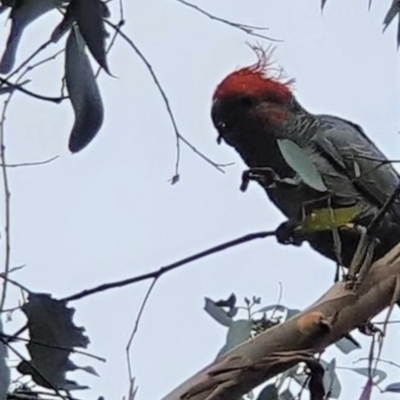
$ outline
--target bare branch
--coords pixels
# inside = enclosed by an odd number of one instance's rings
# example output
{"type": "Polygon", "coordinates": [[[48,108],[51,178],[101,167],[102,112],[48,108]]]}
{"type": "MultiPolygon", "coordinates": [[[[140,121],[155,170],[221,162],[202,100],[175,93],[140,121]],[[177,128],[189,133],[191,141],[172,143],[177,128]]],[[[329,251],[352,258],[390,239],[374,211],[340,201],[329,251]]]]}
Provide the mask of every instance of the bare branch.
{"type": "Polygon", "coordinates": [[[216,246],[201,252],[160,268],[158,270],[116,282],[108,283],[80,292],[62,299],[64,301],[71,301],[80,299],[94,294],[112,289],[121,287],[142,281],[152,279],[157,279],[162,275],[172,270],[184,265],[208,256],[242,244],[248,242],[258,239],[263,239],[268,237],[275,236],[275,231],[261,231],[263,232],[252,233],[222,244],[216,246]]]}

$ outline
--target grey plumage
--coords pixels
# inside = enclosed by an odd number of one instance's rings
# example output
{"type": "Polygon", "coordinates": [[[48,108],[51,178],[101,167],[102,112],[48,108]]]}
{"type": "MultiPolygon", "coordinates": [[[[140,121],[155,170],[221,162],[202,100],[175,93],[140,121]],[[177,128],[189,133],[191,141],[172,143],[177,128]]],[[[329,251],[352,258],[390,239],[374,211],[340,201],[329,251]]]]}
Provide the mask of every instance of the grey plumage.
{"type": "MultiPolygon", "coordinates": [[[[273,182],[261,183],[271,201],[277,206],[290,221],[301,221],[305,207],[312,210],[329,206],[335,208],[358,206],[361,211],[353,221],[366,227],[400,183],[400,177],[384,155],[356,124],[334,116],[309,114],[292,96],[287,104],[271,101],[271,96],[266,99],[254,99],[251,105],[243,106],[243,96],[233,96],[228,99],[214,99],[212,114],[214,123],[223,139],[237,150],[249,168],[269,167],[277,174],[273,182]],[[322,194],[296,179],[296,172],[287,165],[277,145],[278,139],[289,139],[298,145],[315,165],[329,193],[322,194]],[[282,124],[271,122],[269,115],[272,109],[275,114],[281,107],[286,118],[282,124]]],[[[396,200],[375,232],[379,241],[375,251],[374,259],[381,257],[400,241],[400,202],[396,200]]],[[[333,260],[337,260],[331,231],[318,232],[307,234],[306,239],[315,250],[333,260]]],[[[355,231],[340,230],[343,265],[349,266],[360,238],[355,231]]],[[[249,103],[248,95],[245,101],[249,103]]]]}

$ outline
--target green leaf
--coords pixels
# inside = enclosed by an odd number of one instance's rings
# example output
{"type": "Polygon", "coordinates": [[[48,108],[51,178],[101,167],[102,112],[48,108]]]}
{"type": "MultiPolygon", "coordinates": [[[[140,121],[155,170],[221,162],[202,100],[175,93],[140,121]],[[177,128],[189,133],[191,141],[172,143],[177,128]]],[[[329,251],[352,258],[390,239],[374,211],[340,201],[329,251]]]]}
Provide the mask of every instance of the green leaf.
{"type": "Polygon", "coordinates": [[[216,305],[218,304],[209,298],[205,297],[205,303],[204,310],[215,320],[219,323],[226,327],[230,327],[232,322],[232,317],[228,315],[226,311],[220,306],[216,305]]]}
{"type": "Polygon", "coordinates": [[[346,226],[347,225],[354,220],[355,217],[362,211],[362,207],[358,205],[347,207],[332,209],[334,208],[322,208],[314,211],[309,215],[306,216],[302,222],[301,227],[301,231],[305,233],[310,232],[323,231],[335,229],[346,226]]]}
{"type": "Polygon", "coordinates": [[[247,320],[241,319],[243,320],[232,321],[232,322],[227,334],[226,344],[223,347],[218,354],[217,358],[219,358],[224,354],[241,344],[247,340],[251,337],[252,322],[251,320],[247,320]]]}

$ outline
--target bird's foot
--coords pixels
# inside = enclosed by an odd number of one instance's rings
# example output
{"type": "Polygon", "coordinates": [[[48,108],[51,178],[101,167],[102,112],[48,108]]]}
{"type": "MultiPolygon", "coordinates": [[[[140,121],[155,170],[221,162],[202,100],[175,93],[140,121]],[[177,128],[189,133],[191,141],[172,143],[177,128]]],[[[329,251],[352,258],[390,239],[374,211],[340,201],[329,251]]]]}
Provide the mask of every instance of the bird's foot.
{"type": "Polygon", "coordinates": [[[358,330],[365,335],[370,336],[374,336],[372,335],[378,334],[382,336],[384,336],[384,332],[372,323],[373,322],[368,321],[358,327],[358,330]]]}
{"type": "Polygon", "coordinates": [[[344,280],[346,283],[345,288],[348,290],[352,290],[356,291],[360,285],[361,284],[361,280],[359,275],[353,275],[348,273],[344,276],[344,280]]]}
{"type": "Polygon", "coordinates": [[[347,281],[346,288],[351,290],[355,290],[362,282],[364,278],[367,274],[372,264],[373,257],[375,246],[375,239],[369,235],[367,229],[362,226],[357,226],[360,236],[359,242],[351,263],[349,269],[348,273],[345,279],[347,281]]]}
{"type": "Polygon", "coordinates": [[[280,179],[276,172],[272,168],[268,167],[256,167],[244,171],[242,175],[242,180],[240,188],[242,192],[246,191],[251,180],[252,181],[256,181],[264,187],[271,187],[276,181],[280,179]]]}
{"type": "Polygon", "coordinates": [[[288,244],[297,246],[301,246],[304,239],[301,234],[301,226],[298,222],[294,222],[289,220],[280,224],[276,230],[276,237],[278,242],[282,244],[288,245],[288,244]]]}

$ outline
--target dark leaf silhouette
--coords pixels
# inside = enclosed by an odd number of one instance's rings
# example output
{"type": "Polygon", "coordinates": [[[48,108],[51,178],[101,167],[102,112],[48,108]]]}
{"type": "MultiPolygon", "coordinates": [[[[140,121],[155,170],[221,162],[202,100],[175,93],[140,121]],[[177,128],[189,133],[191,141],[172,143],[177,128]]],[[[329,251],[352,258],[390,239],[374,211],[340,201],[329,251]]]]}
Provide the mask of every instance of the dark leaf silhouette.
{"type": "MultiPolygon", "coordinates": [[[[336,363],[335,359],[332,359],[330,363],[327,362],[320,358],[319,362],[322,366],[324,368],[325,372],[323,376],[323,384],[325,392],[329,395],[329,399],[339,399],[341,392],[341,387],[340,382],[335,371],[336,363]]],[[[308,379],[308,377],[304,374],[291,374],[290,376],[301,386],[305,385],[308,379]]]]}
{"type": "MultiPolygon", "coordinates": [[[[14,4],[10,3],[13,7],[10,14],[12,22],[11,30],[7,41],[6,48],[0,63],[0,74],[6,74],[11,71],[15,63],[18,46],[25,28],[32,22],[50,10],[54,9],[58,6],[57,1],[51,0],[16,0],[14,4]]],[[[60,0],[59,5],[63,2],[60,0]]]]}
{"type": "Polygon", "coordinates": [[[215,306],[216,305],[220,307],[226,307],[231,308],[235,306],[236,302],[236,297],[234,293],[232,293],[227,300],[220,300],[215,302],[215,306]]]}
{"type": "Polygon", "coordinates": [[[53,31],[51,36],[51,40],[55,43],[61,39],[61,37],[65,35],[72,27],[75,20],[72,8],[68,6],[65,12],[62,20],[56,27],[53,31]]]}
{"type": "Polygon", "coordinates": [[[65,72],[66,84],[69,95],[75,114],[75,122],[70,136],[69,145],[70,151],[74,153],[84,149],[98,132],[102,125],[104,117],[104,112],[103,105],[99,89],[89,60],[84,50],[84,43],[77,27],[74,27],[71,31],[67,40],[65,72]]]}
{"type": "Polygon", "coordinates": [[[322,400],[325,398],[324,377],[324,368],[317,362],[316,362],[309,365],[310,371],[310,375],[309,386],[310,396],[311,400],[322,400]]]}
{"type": "MultiPolygon", "coordinates": [[[[49,295],[45,294],[30,294],[28,301],[22,306],[22,310],[25,314],[28,320],[28,327],[31,340],[27,346],[31,359],[29,362],[25,360],[20,363],[17,368],[20,373],[31,375],[36,384],[44,387],[69,390],[88,388],[77,384],[73,381],[66,379],[66,373],[79,368],[74,363],[69,360],[69,356],[74,347],[81,347],[86,348],[89,342],[88,337],[83,334],[84,328],[75,326],[72,321],[75,310],[71,308],[66,308],[66,302],[54,299],[49,295]]],[[[95,375],[95,371],[90,367],[80,368],[95,375]]]]}
{"type": "MultiPolygon", "coordinates": [[[[7,398],[7,394],[10,384],[10,370],[7,364],[6,359],[8,356],[8,350],[4,342],[0,342],[0,400],[4,400],[7,398]]],[[[3,333],[3,326],[0,318],[0,334],[3,333]]]]}
{"type": "Polygon", "coordinates": [[[91,53],[100,66],[108,73],[110,74],[107,62],[106,47],[105,39],[107,35],[104,24],[104,17],[109,15],[105,4],[100,0],[71,0],[69,7],[79,27],[81,34],[91,53]]]}
{"type": "Polygon", "coordinates": [[[270,385],[265,386],[259,394],[256,400],[279,400],[278,390],[276,386],[274,384],[270,384],[270,385]]]}
{"type": "Polygon", "coordinates": [[[393,0],[393,2],[386,15],[383,23],[384,27],[383,31],[385,31],[395,18],[397,15],[398,17],[397,40],[397,47],[399,47],[400,45],[400,0],[393,0]]]}
{"type": "Polygon", "coordinates": [[[346,336],[348,337],[343,337],[342,339],[335,343],[335,346],[339,348],[344,354],[348,354],[351,352],[360,348],[360,346],[354,339],[351,335],[346,336]]]}
{"type": "Polygon", "coordinates": [[[384,392],[389,392],[400,393],[400,382],[396,382],[396,383],[389,384],[384,390],[384,392]]]}
{"type": "Polygon", "coordinates": [[[215,302],[209,298],[205,297],[205,303],[204,310],[213,318],[219,323],[227,327],[231,326],[232,321],[232,317],[228,315],[228,312],[226,311],[220,306],[215,302]]]}

